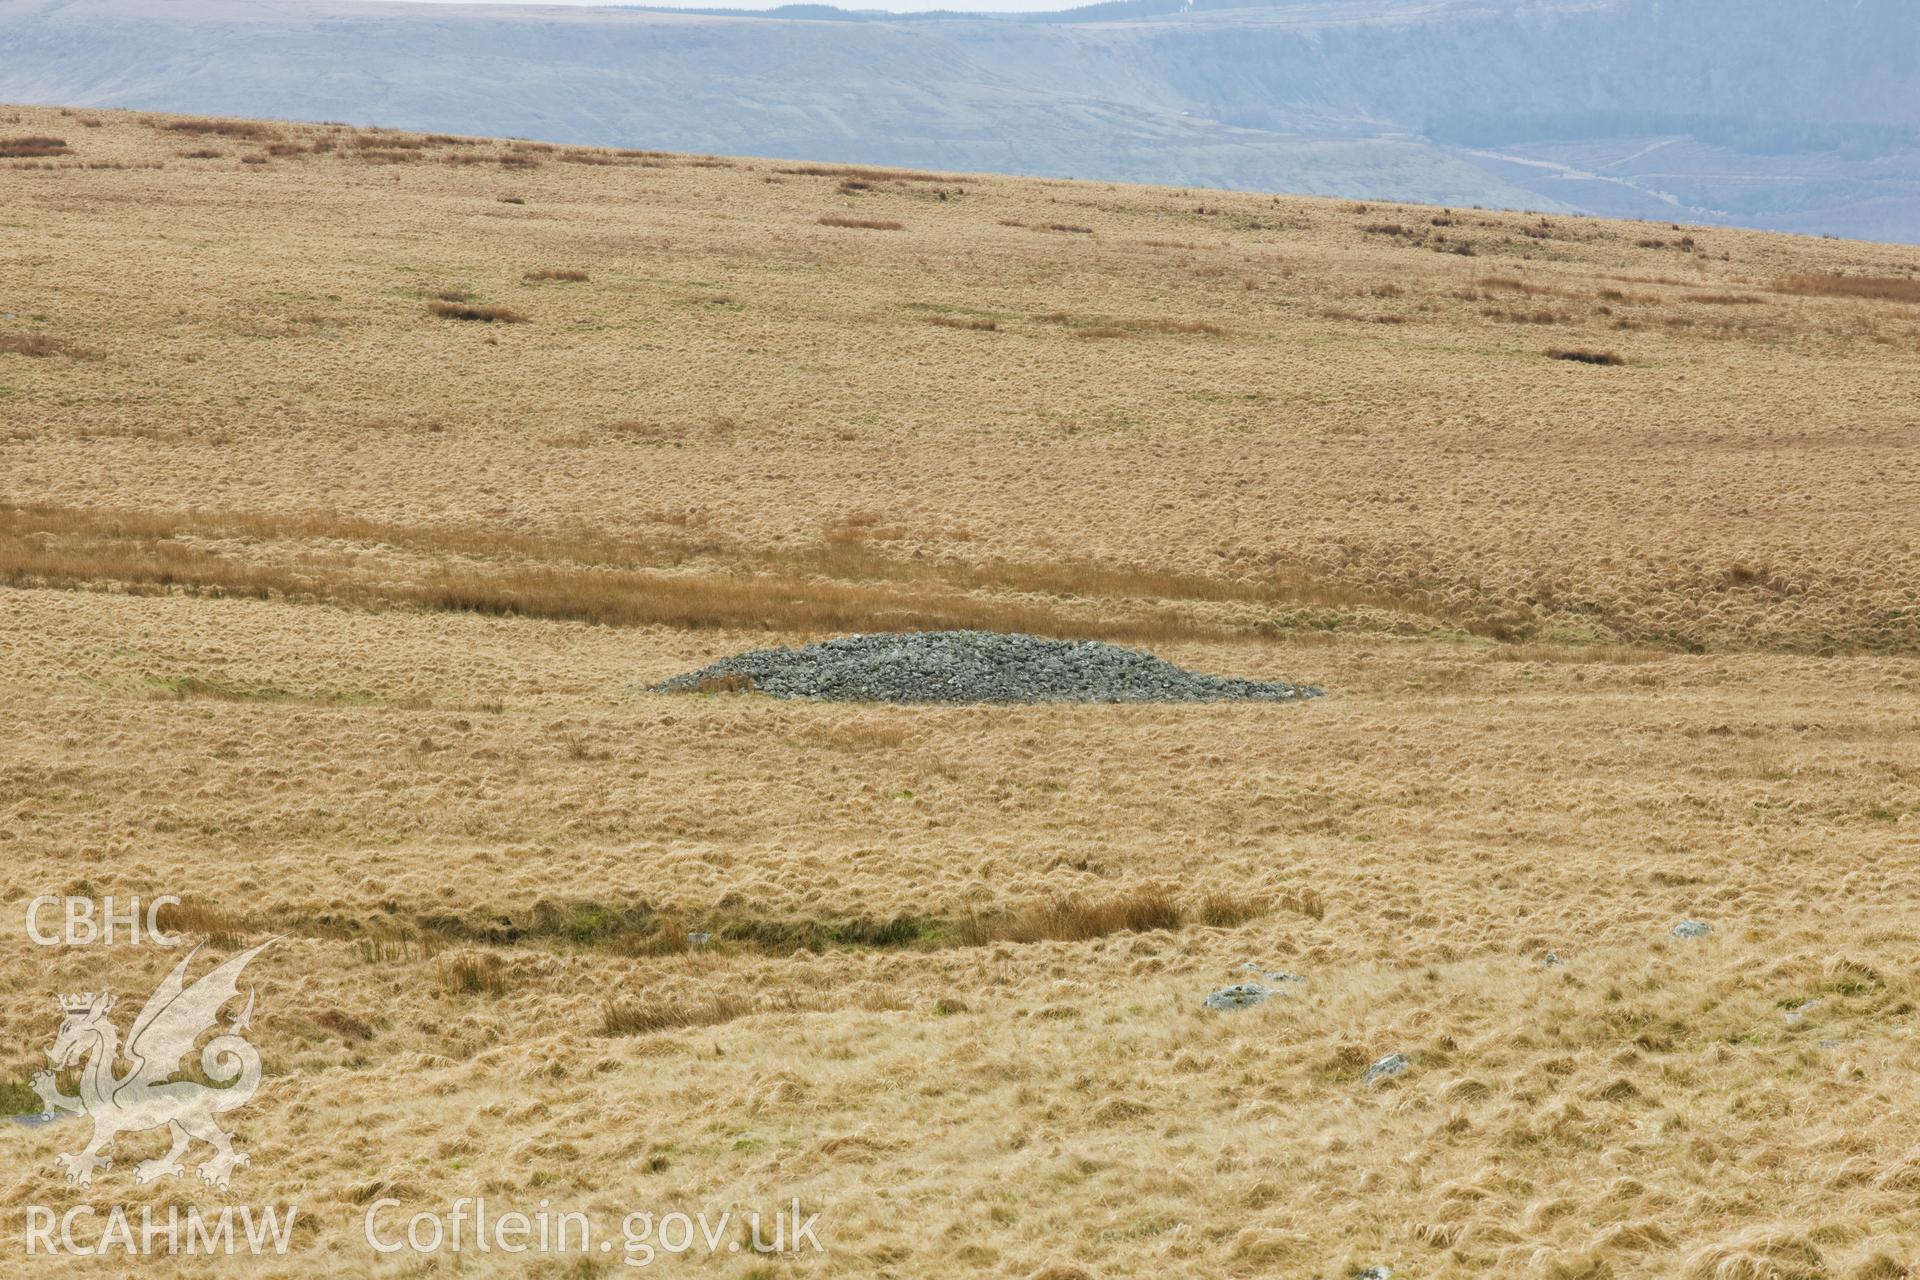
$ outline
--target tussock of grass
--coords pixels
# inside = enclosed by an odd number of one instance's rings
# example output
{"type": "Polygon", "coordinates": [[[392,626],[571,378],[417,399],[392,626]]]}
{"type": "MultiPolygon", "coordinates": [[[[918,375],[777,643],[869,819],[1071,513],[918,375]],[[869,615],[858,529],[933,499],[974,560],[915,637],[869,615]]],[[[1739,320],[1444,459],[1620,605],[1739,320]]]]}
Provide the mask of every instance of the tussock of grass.
{"type": "Polygon", "coordinates": [[[966,180],[961,177],[921,171],[854,166],[801,165],[775,169],[776,174],[795,176],[821,176],[863,180],[872,183],[887,181],[911,183],[936,183],[940,184],[959,183],[966,180]]]}
{"type": "Polygon", "coordinates": [[[360,150],[420,151],[428,148],[428,141],[423,137],[403,135],[380,129],[369,129],[356,134],[349,145],[360,150]]]}
{"type": "Polygon", "coordinates": [[[0,158],[32,158],[62,156],[72,154],[64,139],[47,135],[24,135],[0,139],[0,158]]]}
{"type": "Polygon", "coordinates": [[[1832,1274],[1820,1249],[1808,1237],[1784,1228],[1755,1227],[1748,1229],[1723,1243],[1708,1246],[1693,1253],[1685,1263],[1685,1280],[1831,1280],[1832,1274]]]}
{"type": "Polygon", "coordinates": [[[38,334],[0,335],[0,354],[12,354],[39,359],[62,355],[74,360],[95,359],[98,353],[67,340],[38,334]]]}
{"type": "Polygon", "coordinates": [[[1497,309],[1488,309],[1482,313],[1490,318],[1501,319],[1511,323],[1528,324],[1547,326],[1567,323],[1572,319],[1568,315],[1544,308],[1531,311],[1512,309],[1497,309]]]}
{"type": "Polygon", "coordinates": [[[1317,920],[1324,918],[1326,911],[1326,903],[1322,894],[1316,889],[1307,888],[1287,891],[1278,902],[1282,909],[1317,920]]]}
{"type": "MultiPolygon", "coordinates": [[[[1074,337],[1086,339],[1100,339],[1125,337],[1136,333],[1151,332],[1155,333],[1220,336],[1227,332],[1225,327],[1212,322],[1177,320],[1161,318],[1089,325],[1072,330],[1074,337]]],[[[1054,313],[1040,318],[1051,322],[1056,322],[1054,313]]]]}
{"type": "Polygon", "coordinates": [[[313,1018],[313,1024],[351,1043],[362,1043],[373,1040],[377,1030],[371,1022],[344,1009],[325,1009],[313,1018]]]}
{"type": "Polygon", "coordinates": [[[1603,366],[1620,366],[1626,363],[1625,359],[1616,353],[1609,351],[1582,349],[1552,349],[1547,354],[1551,359],[1603,366]]]}
{"type": "Polygon", "coordinates": [[[1216,323],[1207,321],[1187,321],[1159,319],[1142,322],[1140,326],[1157,332],[1217,336],[1224,335],[1227,331],[1225,327],[1216,323]]]}
{"type": "Polygon", "coordinates": [[[526,323],[529,317],[508,307],[465,302],[437,300],[428,304],[428,311],[439,318],[490,323],[526,323]]]}
{"type": "Polygon", "coordinates": [[[1513,276],[1501,275],[1490,275],[1476,278],[1475,284],[1485,290],[1516,293],[1529,296],[1566,296],[1566,291],[1555,287],[1537,284],[1513,276]]]}
{"type": "Polygon", "coordinates": [[[586,271],[574,269],[543,268],[525,273],[523,279],[529,282],[587,282],[590,278],[586,271]]]}
{"type": "Polygon", "coordinates": [[[1102,901],[1091,901],[1081,898],[1064,898],[1025,912],[997,932],[1006,941],[1028,943],[1043,941],[1086,941],[1119,932],[1142,932],[1179,929],[1186,921],[1186,914],[1172,896],[1157,890],[1141,890],[1123,897],[1102,901]]]}
{"type": "Polygon", "coordinates": [[[991,332],[997,331],[999,327],[997,322],[991,319],[947,316],[933,316],[928,318],[929,323],[942,327],[954,329],[991,332]]]}
{"type": "Polygon", "coordinates": [[[732,995],[717,995],[703,998],[609,1001],[604,1005],[600,1030],[603,1035],[619,1037],[639,1036],[680,1029],[715,1026],[759,1013],[794,1011],[800,1007],[792,1001],[776,1006],[760,1005],[744,997],[732,995]]]}
{"type": "Polygon", "coordinates": [[[184,119],[169,121],[157,127],[169,132],[202,135],[211,135],[256,141],[278,140],[283,136],[278,129],[258,121],[222,119],[184,119]]]}
{"type": "Polygon", "coordinates": [[[616,436],[627,439],[649,442],[676,442],[685,439],[689,433],[687,427],[633,419],[619,419],[607,424],[607,431],[616,436]]]}
{"type": "Polygon", "coordinates": [[[237,949],[241,939],[256,934],[256,930],[249,922],[229,911],[189,896],[181,902],[163,904],[158,911],[157,919],[162,931],[204,941],[212,947],[228,950],[237,949]]]}
{"type": "Polygon", "coordinates": [[[823,215],[816,220],[819,225],[833,227],[878,230],[901,230],[905,227],[902,222],[891,220],[850,218],[838,215],[823,215]]]}
{"type": "Polygon", "coordinates": [[[498,956],[484,954],[464,954],[443,960],[440,970],[441,985],[448,991],[460,995],[500,998],[508,992],[509,984],[504,966],[498,956]]]}
{"type": "Polygon", "coordinates": [[[1920,278],[1830,275],[1802,275],[1783,279],[1776,287],[1783,292],[1802,295],[1836,297],[1920,304],[1920,278]]]}
{"type": "Polygon", "coordinates": [[[1252,900],[1235,895],[1216,891],[1203,898],[1193,914],[1194,922],[1210,927],[1225,928],[1236,927],[1265,913],[1263,905],[1252,900]]]}

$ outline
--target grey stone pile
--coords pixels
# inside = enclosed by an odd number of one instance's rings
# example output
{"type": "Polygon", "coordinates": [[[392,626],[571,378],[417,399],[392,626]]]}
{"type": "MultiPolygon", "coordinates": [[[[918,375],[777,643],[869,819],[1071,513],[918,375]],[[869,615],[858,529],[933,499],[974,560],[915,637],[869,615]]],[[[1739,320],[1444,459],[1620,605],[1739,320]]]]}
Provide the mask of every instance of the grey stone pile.
{"type": "Polygon", "coordinates": [[[781,698],[894,703],[1184,703],[1230,701],[1291,701],[1320,696],[1323,691],[1309,686],[1217,677],[1186,670],[1144,652],[1097,641],[1068,641],[980,630],[846,636],[802,647],[752,650],[655,685],[657,692],[752,691],[781,698]]]}
{"type": "Polygon", "coordinates": [[[1366,1085],[1375,1084],[1382,1080],[1396,1077],[1405,1073],[1410,1065],[1410,1061],[1407,1056],[1401,1053],[1391,1053],[1381,1058],[1369,1066],[1363,1074],[1362,1083],[1366,1085]]]}
{"type": "Polygon", "coordinates": [[[1204,1003],[1207,1008],[1222,1011],[1237,1011],[1263,1002],[1279,992],[1257,983],[1241,983],[1219,989],[1205,997],[1204,1003]]]}

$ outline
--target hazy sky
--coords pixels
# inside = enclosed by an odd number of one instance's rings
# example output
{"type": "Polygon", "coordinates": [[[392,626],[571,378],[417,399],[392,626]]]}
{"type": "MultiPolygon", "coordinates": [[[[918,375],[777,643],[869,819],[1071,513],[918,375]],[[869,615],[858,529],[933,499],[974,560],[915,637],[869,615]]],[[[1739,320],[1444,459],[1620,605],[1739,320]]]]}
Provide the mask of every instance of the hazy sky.
{"type": "MultiPolygon", "coordinates": [[[[816,0],[848,9],[882,9],[895,12],[910,12],[940,9],[952,9],[973,12],[1023,12],[1052,11],[1074,7],[1092,0],[816,0]]],[[[795,0],[642,0],[650,7],[769,9],[795,0]]],[[[422,3],[497,4],[520,4],[537,3],[579,6],[605,6],[614,0],[415,0],[422,3]]]]}

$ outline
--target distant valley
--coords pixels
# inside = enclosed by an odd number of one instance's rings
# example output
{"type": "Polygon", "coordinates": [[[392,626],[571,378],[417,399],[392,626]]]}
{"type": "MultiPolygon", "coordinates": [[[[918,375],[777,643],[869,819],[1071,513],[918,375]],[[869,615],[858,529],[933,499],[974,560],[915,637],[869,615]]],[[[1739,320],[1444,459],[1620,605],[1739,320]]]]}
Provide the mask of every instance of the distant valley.
{"type": "Polygon", "coordinates": [[[1263,5],[1120,3],[1044,16],[859,15],[810,5],[767,14],[271,0],[162,4],[132,0],[0,0],[0,100],[310,119],[621,146],[1574,212],[1920,242],[1920,18],[1901,0],[1811,6],[1794,0],[1673,4],[1655,0],[1283,0],[1263,5]]]}

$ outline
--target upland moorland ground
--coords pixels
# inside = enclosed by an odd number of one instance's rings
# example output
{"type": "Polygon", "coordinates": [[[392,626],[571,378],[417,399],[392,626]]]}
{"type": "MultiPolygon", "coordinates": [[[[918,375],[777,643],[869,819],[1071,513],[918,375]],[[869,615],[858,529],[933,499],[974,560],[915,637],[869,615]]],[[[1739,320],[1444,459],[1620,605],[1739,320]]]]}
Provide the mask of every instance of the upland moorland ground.
{"type": "MultiPolygon", "coordinates": [[[[560,147],[286,124],[4,107],[0,133],[0,1097],[24,1111],[65,990],[114,989],[130,1012],[178,953],[32,946],[23,915],[39,894],[184,896],[172,923],[220,956],[282,934],[251,970],[267,1084],[236,1120],[236,1198],[300,1204],[294,1257],[220,1263],[235,1274],[424,1274],[361,1243],[364,1207],[386,1196],[423,1211],[469,1196],[598,1212],[807,1205],[826,1253],[659,1263],[719,1275],[1295,1275],[1886,1279],[1920,1268],[1920,407],[1920,250],[1676,226],[560,147]],[[648,685],[736,650],[853,631],[957,625],[1116,639],[1208,672],[1324,685],[1330,696],[1297,706],[913,708],[649,694],[648,685]],[[1253,964],[1306,976],[1291,994],[1227,1016],[1199,1003],[1253,964]],[[1398,1051],[1407,1073],[1362,1086],[1365,1066],[1398,1051]]],[[[218,1203],[189,1179],[133,1184],[139,1137],[89,1192],[61,1180],[71,1124],[1,1130],[10,1249],[23,1205],[218,1203]]],[[[547,1257],[531,1274],[619,1274],[618,1259],[547,1257]]],[[[457,1274],[528,1274],[528,1260],[463,1254],[457,1274]]]]}

